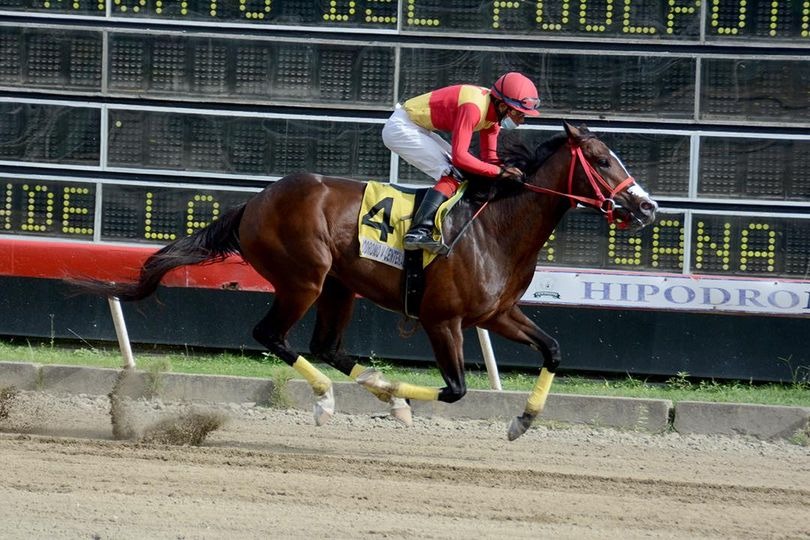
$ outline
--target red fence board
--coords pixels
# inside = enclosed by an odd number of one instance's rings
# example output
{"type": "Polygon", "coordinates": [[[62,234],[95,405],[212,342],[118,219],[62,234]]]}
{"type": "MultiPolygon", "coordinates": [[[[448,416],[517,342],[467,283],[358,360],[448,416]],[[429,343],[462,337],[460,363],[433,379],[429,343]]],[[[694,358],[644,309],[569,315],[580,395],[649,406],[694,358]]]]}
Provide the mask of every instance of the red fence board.
{"type": "MultiPolygon", "coordinates": [[[[142,247],[10,239],[0,239],[0,275],[54,279],[75,278],[88,278],[119,282],[136,280],[140,266],[158,247],[142,247]]],[[[202,288],[230,288],[242,290],[272,291],[271,285],[258,274],[238,256],[233,256],[219,263],[179,268],[166,275],[162,282],[168,286],[202,288]]]]}

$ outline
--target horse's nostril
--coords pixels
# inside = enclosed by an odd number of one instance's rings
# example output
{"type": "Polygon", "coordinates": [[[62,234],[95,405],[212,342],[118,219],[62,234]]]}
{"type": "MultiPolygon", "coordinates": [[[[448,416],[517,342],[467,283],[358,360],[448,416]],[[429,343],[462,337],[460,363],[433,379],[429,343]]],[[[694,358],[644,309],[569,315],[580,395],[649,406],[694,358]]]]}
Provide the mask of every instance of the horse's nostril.
{"type": "Polygon", "coordinates": [[[658,206],[654,201],[650,200],[644,200],[640,205],[641,210],[647,214],[651,214],[657,210],[658,206]]]}

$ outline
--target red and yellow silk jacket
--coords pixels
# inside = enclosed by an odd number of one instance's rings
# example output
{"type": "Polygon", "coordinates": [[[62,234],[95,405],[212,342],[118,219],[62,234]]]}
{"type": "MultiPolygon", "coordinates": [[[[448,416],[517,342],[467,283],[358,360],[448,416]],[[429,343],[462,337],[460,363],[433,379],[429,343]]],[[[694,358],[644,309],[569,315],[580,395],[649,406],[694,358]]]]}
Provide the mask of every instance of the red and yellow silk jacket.
{"type": "Polygon", "coordinates": [[[441,131],[451,133],[452,163],[461,170],[493,177],[500,173],[500,167],[497,155],[497,140],[500,127],[496,118],[494,108],[490,107],[491,102],[489,89],[471,85],[455,85],[435,90],[407,100],[402,106],[411,119],[419,126],[432,131],[441,131]],[[473,132],[479,132],[480,144],[480,160],[469,152],[473,132]]]}

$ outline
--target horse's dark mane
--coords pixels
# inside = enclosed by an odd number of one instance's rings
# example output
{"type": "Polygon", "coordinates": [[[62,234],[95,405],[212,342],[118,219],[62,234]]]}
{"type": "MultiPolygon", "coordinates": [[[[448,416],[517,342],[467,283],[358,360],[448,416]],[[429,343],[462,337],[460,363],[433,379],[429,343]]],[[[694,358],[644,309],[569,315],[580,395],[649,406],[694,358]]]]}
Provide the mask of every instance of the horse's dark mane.
{"type": "Polygon", "coordinates": [[[523,171],[527,177],[533,176],[546,160],[550,158],[567,140],[567,135],[564,133],[558,133],[542,143],[534,149],[530,148],[525,142],[517,138],[509,139],[503,144],[499,150],[499,156],[504,164],[516,167],[523,171]]]}
{"type": "MultiPolygon", "coordinates": [[[[505,141],[499,148],[499,156],[504,165],[516,167],[523,171],[527,178],[533,176],[537,171],[567,140],[567,133],[561,132],[553,136],[536,147],[532,149],[523,141],[515,137],[505,141]]],[[[493,179],[472,174],[465,173],[465,177],[470,181],[471,194],[474,194],[472,198],[486,197],[493,185],[493,179]]],[[[496,197],[500,198],[514,195],[523,191],[520,185],[515,182],[506,182],[494,181],[498,191],[496,197]]]]}

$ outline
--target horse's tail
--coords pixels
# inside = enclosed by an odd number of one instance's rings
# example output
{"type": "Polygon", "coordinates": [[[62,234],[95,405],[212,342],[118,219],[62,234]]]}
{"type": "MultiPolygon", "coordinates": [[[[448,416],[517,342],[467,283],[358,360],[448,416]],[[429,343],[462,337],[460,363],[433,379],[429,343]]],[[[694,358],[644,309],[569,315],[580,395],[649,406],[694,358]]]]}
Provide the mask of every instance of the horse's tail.
{"type": "Polygon", "coordinates": [[[233,254],[241,253],[238,235],[238,228],[245,210],[246,202],[239,206],[228,210],[220,218],[189,236],[183,237],[167,245],[149,257],[141,268],[138,281],[130,283],[116,283],[93,280],[69,280],[81,291],[106,296],[114,296],[123,301],[133,301],[142,299],[154,293],[164,275],[173,269],[183,266],[218,262],[233,254]]]}

